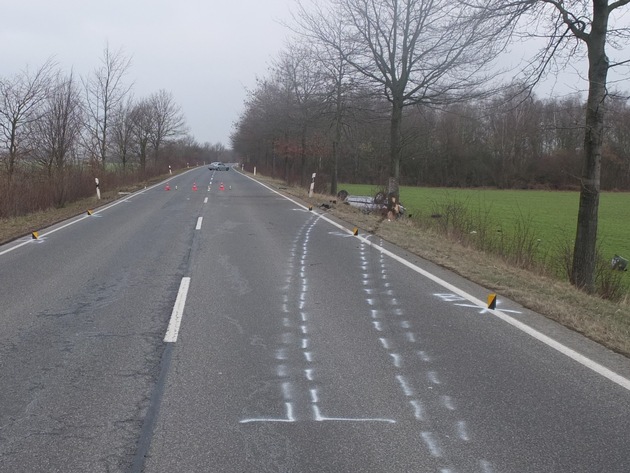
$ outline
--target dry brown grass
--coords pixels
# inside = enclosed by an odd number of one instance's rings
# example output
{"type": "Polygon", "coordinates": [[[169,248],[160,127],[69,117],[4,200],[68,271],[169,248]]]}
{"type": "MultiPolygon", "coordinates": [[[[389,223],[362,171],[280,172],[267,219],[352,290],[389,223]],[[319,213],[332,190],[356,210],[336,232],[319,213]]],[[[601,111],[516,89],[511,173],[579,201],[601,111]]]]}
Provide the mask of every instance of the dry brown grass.
{"type": "Polygon", "coordinates": [[[0,244],[3,244],[50,226],[67,219],[84,213],[89,209],[94,209],[106,205],[120,197],[119,192],[130,192],[142,189],[146,185],[150,185],[155,182],[159,182],[164,177],[159,177],[143,183],[127,186],[123,188],[106,191],[102,192],[100,201],[96,199],[96,196],[79,200],[68,204],[61,208],[51,208],[47,210],[33,213],[25,216],[4,219],[0,219],[0,244]]]}
{"type": "MultiPolygon", "coordinates": [[[[403,219],[395,222],[383,222],[382,217],[374,214],[366,214],[352,207],[343,204],[333,205],[328,212],[338,218],[386,240],[414,254],[452,271],[490,290],[496,292],[585,336],[619,353],[630,356],[630,301],[612,302],[595,297],[578,290],[569,283],[517,268],[496,256],[481,252],[446,239],[443,235],[418,229],[412,221],[403,219]]],[[[287,187],[284,183],[258,176],[261,180],[315,207],[325,203],[330,204],[332,196],[318,195],[310,199],[305,189],[287,187]]]]}

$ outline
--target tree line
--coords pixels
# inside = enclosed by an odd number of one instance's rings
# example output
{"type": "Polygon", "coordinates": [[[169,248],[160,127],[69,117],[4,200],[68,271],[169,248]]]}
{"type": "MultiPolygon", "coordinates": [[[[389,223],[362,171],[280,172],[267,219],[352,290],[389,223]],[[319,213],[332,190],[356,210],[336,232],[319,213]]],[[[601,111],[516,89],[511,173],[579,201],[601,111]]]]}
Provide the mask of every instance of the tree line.
{"type": "Polygon", "coordinates": [[[609,89],[608,71],[630,65],[623,53],[630,31],[621,14],[630,0],[513,0],[300,0],[292,22],[287,26],[297,34],[249,96],[232,137],[233,148],[251,162],[304,185],[308,173],[320,169],[329,175],[328,191],[336,194],[339,177],[350,180],[375,181],[386,188],[388,195],[398,197],[399,182],[434,185],[577,188],[581,194],[570,281],[578,287],[593,290],[600,187],[628,189],[628,164],[623,121],[627,113],[626,99],[609,89]],[[576,62],[588,67],[586,101],[578,97],[538,100],[532,90],[549,72],[560,71],[576,62]],[[510,45],[533,43],[538,49],[512,78],[502,83],[496,59],[506,56],[510,45]]]}
{"type": "MultiPolygon", "coordinates": [[[[585,100],[577,92],[560,98],[539,98],[533,92],[514,86],[486,97],[474,98],[440,106],[417,104],[404,109],[401,136],[400,183],[406,185],[452,187],[480,187],[579,190],[583,156],[585,100]]],[[[266,77],[259,79],[256,87],[250,90],[243,111],[232,135],[232,146],[247,165],[297,184],[310,183],[311,172],[317,172],[319,190],[336,193],[336,181],[352,183],[368,183],[380,186],[387,182],[390,171],[389,159],[390,127],[388,102],[374,91],[349,80],[342,92],[338,90],[317,56],[309,46],[296,47],[295,43],[274,61],[266,77]],[[336,114],[342,117],[336,127],[336,114]]],[[[602,159],[601,187],[605,190],[630,190],[630,109],[627,96],[618,93],[610,96],[602,159]]]]}
{"type": "Polygon", "coordinates": [[[67,201],[94,194],[94,177],[99,176],[102,183],[121,184],[142,180],[166,172],[170,166],[181,167],[211,159],[226,150],[221,145],[199,144],[187,133],[184,114],[171,93],[163,89],[144,97],[135,97],[128,76],[132,60],[121,51],[113,51],[106,45],[98,67],[85,77],[78,77],[72,72],[63,72],[51,60],[34,70],[26,69],[8,77],[0,77],[0,217],[16,216],[53,206],[63,206],[67,201]]]}
{"type": "MultiPolygon", "coordinates": [[[[418,105],[405,109],[402,133],[400,182],[404,185],[448,187],[494,187],[499,188],[579,190],[583,152],[585,101],[577,94],[556,98],[539,99],[535,94],[508,90],[491,97],[438,107],[418,105]]],[[[339,182],[385,184],[389,175],[389,126],[386,101],[361,89],[347,91],[343,111],[344,119],[338,141],[333,138],[337,131],[330,124],[331,111],[325,87],[312,90],[307,100],[291,91],[300,85],[291,82],[293,75],[286,75],[286,69],[274,66],[270,75],[259,83],[250,93],[243,113],[232,136],[233,146],[246,164],[297,184],[310,183],[310,173],[317,172],[319,189],[330,192],[336,167],[339,182]],[[333,160],[336,145],[337,165],[333,160]]],[[[602,188],[606,190],[630,190],[630,108],[626,96],[611,97],[602,158],[602,188]]],[[[301,67],[312,67],[312,74],[319,70],[315,62],[307,63],[302,55],[301,67]]]]}

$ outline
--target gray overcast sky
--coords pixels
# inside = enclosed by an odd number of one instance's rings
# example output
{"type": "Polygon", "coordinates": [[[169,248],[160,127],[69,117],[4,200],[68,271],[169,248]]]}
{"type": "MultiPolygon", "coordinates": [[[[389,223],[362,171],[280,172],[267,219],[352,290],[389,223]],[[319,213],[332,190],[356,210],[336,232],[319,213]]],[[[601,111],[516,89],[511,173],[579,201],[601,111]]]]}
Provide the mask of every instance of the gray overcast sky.
{"type": "MultiPolygon", "coordinates": [[[[121,48],[133,61],[127,77],[134,84],[133,91],[136,98],[143,98],[161,89],[172,92],[176,101],[183,109],[190,132],[199,142],[222,143],[228,147],[232,125],[242,110],[247,88],[254,88],[256,77],[266,77],[269,63],[283,48],[290,32],[279,23],[283,20],[290,22],[290,9],[296,4],[294,0],[0,0],[0,10],[3,20],[0,29],[0,77],[13,75],[26,67],[37,68],[50,58],[56,61],[62,70],[84,76],[99,66],[107,42],[113,52],[121,48]]],[[[536,91],[541,95],[563,95],[585,90],[585,82],[579,79],[575,70],[566,77],[550,80],[536,91]]],[[[518,58],[523,54],[525,45],[514,44],[509,56],[518,58]]],[[[610,84],[623,89],[627,88],[626,81],[610,84]]],[[[581,78],[586,77],[585,64],[580,64],[581,78]]]]}
{"type": "Polygon", "coordinates": [[[232,125],[243,108],[246,88],[253,88],[256,77],[264,77],[270,62],[283,47],[289,31],[278,22],[289,19],[293,0],[22,0],[0,0],[2,23],[0,27],[0,77],[11,76],[28,66],[32,69],[39,67],[50,57],[66,72],[73,71],[83,77],[99,66],[107,42],[112,52],[121,48],[133,61],[127,77],[133,84],[135,98],[141,98],[163,89],[172,92],[177,103],[182,107],[190,132],[199,142],[222,143],[228,147],[232,125]]]}

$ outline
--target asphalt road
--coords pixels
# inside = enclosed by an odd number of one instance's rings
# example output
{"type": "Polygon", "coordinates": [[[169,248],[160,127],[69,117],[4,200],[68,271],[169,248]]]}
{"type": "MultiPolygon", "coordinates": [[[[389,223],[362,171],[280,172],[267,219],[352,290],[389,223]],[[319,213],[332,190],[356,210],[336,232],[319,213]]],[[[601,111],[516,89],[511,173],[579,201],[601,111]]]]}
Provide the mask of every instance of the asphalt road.
{"type": "Polygon", "coordinates": [[[552,472],[630,472],[630,362],[499,296],[497,310],[486,309],[486,290],[404,252],[370,235],[354,235],[347,225],[289,199],[235,171],[215,172],[200,167],[159,185],[124,198],[95,212],[42,231],[40,240],[25,239],[0,247],[0,472],[552,472]]]}

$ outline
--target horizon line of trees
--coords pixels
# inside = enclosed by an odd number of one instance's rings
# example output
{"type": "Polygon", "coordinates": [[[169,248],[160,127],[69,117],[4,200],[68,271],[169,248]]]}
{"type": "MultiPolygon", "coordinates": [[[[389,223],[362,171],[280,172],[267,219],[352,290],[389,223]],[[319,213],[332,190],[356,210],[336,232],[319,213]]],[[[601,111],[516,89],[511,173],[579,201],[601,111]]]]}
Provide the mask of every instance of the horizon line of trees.
{"type": "Polygon", "coordinates": [[[187,132],[184,114],[171,93],[163,89],[144,97],[134,97],[132,83],[127,80],[132,61],[121,50],[113,51],[106,45],[98,67],[85,77],[77,77],[73,71],[63,72],[50,60],[35,70],[25,69],[9,77],[0,77],[0,217],[16,216],[53,206],[59,207],[70,201],[93,194],[95,176],[114,185],[114,175],[120,175],[116,182],[136,182],[167,172],[171,166],[177,168],[212,160],[227,152],[222,144],[199,144],[187,132]]]}
{"type": "MultiPolygon", "coordinates": [[[[534,93],[509,89],[490,97],[472,99],[438,108],[421,104],[405,109],[401,138],[400,185],[448,187],[480,187],[579,190],[583,159],[585,102],[577,93],[561,98],[539,99],[534,93]]],[[[343,92],[343,121],[339,133],[331,123],[335,113],[327,82],[318,76],[321,69],[316,60],[307,61],[306,56],[294,57],[285,52],[270,70],[269,76],[258,81],[256,88],[250,91],[244,108],[231,137],[233,150],[242,158],[244,164],[296,184],[307,185],[312,172],[318,172],[318,189],[336,194],[335,182],[383,184],[390,174],[389,151],[390,127],[387,101],[360,84],[349,84],[343,92]]],[[[630,190],[630,108],[627,97],[617,94],[609,97],[608,111],[609,115],[602,158],[601,187],[605,190],[630,190]]]]}

